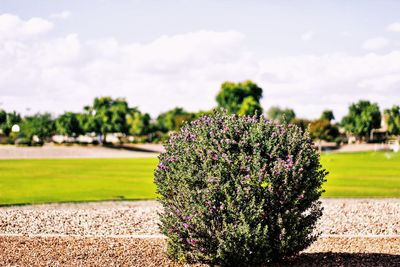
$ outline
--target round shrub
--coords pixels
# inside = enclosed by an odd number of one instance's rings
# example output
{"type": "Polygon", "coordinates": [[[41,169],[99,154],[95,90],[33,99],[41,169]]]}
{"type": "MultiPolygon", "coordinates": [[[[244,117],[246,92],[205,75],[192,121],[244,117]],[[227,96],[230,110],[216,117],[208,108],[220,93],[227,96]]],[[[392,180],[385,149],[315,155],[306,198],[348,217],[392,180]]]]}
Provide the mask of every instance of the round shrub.
{"type": "Polygon", "coordinates": [[[158,194],[164,210],[160,215],[160,228],[168,238],[167,254],[171,257],[181,261],[198,261],[224,265],[262,264],[296,254],[311,244],[319,234],[313,230],[317,220],[322,214],[322,208],[319,199],[323,191],[321,187],[327,173],[321,166],[318,153],[308,134],[303,132],[296,125],[280,125],[261,117],[239,116],[216,112],[185,125],[178,133],[173,134],[165,145],[166,151],[159,156],[160,161],[155,173],[158,194]]]}

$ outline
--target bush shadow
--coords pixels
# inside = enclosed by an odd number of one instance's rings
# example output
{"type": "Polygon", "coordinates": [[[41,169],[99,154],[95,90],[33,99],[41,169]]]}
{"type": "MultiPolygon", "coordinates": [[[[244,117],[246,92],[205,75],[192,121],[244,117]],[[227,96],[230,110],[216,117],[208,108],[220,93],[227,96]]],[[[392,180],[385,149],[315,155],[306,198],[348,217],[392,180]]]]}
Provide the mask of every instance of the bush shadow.
{"type": "Polygon", "coordinates": [[[400,266],[400,255],[377,253],[345,253],[323,252],[318,253],[301,253],[300,255],[289,258],[277,263],[267,266],[308,266],[306,267],[315,266],[382,266],[400,266]]]}

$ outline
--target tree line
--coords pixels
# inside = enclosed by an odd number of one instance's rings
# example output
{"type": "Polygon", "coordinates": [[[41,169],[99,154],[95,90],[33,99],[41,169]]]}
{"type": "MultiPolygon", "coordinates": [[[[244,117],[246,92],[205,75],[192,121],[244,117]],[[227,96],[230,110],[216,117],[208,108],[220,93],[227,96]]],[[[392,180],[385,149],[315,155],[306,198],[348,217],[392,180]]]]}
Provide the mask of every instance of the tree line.
{"type": "MultiPolygon", "coordinates": [[[[96,97],[91,105],[85,106],[81,112],[65,112],[54,119],[50,113],[39,113],[23,117],[15,111],[11,112],[0,110],[0,131],[7,142],[13,142],[30,144],[39,143],[48,140],[54,135],[60,135],[72,137],[77,137],[81,135],[88,135],[97,136],[97,142],[105,143],[107,134],[112,133],[118,133],[122,136],[134,136],[133,142],[160,142],[167,138],[169,132],[179,130],[185,121],[191,121],[212,111],[189,112],[182,108],[177,107],[160,114],[155,118],[151,118],[150,114],[141,112],[137,107],[130,107],[125,98],[96,97]],[[18,125],[17,129],[12,129],[18,125]]],[[[378,104],[365,100],[361,100],[349,106],[348,114],[338,123],[334,123],[335,118],[332,110],[325,110],[318,119],[310,120],[297,117],[293,109],[274,106],[265,112],[266,116],[270,119],[282,123],[292,123],[309,132],[313,140],[320,140],[340,142],[342,137],[340,129],[360,140],[369,141],[374,129],[381,128],[382,115],[378,104]]],[[[263,96],[263,89],[250,80],[238,83],[228,82],[223,83],[216,97],[217,108],[222,108],[231,114],[243,115],[264,114],[260,101],[263,96]]],[[[400,136],[400,107],[395,105],[391,108],[385,109],[383,113],[384,119],[387,125],[387,135],[400,136]]]]}

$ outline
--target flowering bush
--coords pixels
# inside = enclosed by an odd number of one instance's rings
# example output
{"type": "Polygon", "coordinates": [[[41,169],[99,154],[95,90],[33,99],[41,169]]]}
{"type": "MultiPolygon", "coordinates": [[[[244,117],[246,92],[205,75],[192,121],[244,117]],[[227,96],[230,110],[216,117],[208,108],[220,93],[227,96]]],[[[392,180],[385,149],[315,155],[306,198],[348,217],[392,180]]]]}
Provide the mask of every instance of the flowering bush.
{"type": "Polygon", "coordinates": [[[168,238],[168,254],[173,258],[183,261],[199,261],[225,265],[261,264],[295,254],[307,247],[315,240],[318,234],[313,232],[316,221],[323,214],[319,198],[323,191],[321,187],[327,172],[321,168],[318,154],[308,134],[293,125],[280,125],[267,120],[263,117],[237,116],[216,112],[209,116],[204,116],[184,126],[179,133],[173,134],[165,146],[167,152],[160,154],[160,162],[155,172],[155,180],[164,210],[161,216],[161,230],[168,238]]]}

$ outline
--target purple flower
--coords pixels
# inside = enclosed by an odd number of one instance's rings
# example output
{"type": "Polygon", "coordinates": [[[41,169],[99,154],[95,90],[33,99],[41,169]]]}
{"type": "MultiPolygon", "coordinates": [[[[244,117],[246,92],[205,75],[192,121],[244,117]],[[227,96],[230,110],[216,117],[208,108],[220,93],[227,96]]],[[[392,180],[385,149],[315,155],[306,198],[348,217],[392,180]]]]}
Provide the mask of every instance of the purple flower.
{"type": "Polygon", "coordinates": [[[166,170],[169,168],[162,163],[164,162],[160,162],[158,165],[158,169],[162,170],[166,170]]]}
{"type": "Polygon", "coordinates": [[[167,159],[169,162],[173,162],[177,160],[178,159],[174,156],[172,156],[167,159]]]}
{"type": "Polygon", "coordinates": [[[175,208],[175,211],[177,215],[180,215],[181,213],[179,209],[177,208],[175,208]]]}
{"type": "Polygon", "coordinates": [[[184,223],[183,222],[183,227],[187,229],[189,226],[188,224],[184,223]]]}

